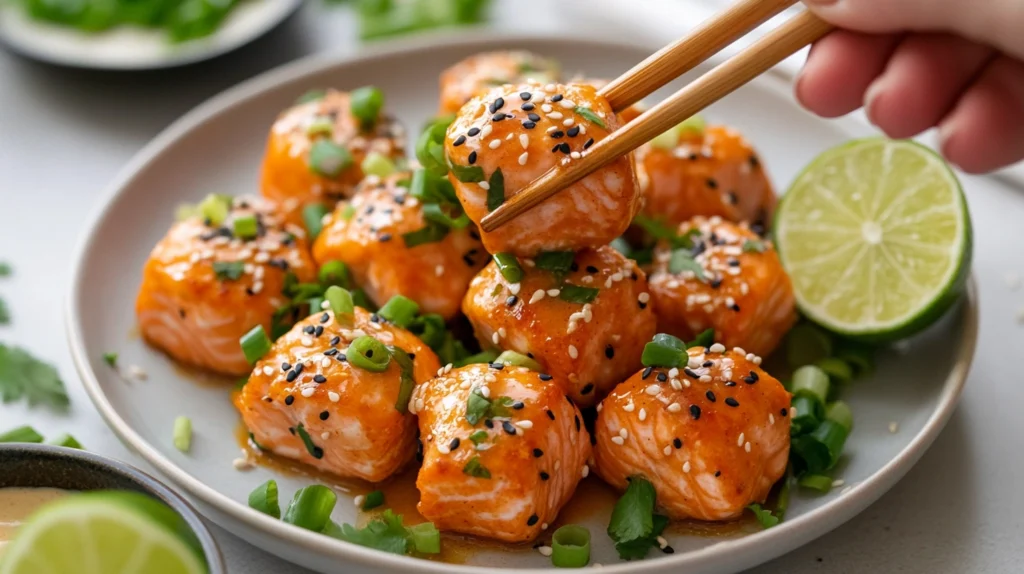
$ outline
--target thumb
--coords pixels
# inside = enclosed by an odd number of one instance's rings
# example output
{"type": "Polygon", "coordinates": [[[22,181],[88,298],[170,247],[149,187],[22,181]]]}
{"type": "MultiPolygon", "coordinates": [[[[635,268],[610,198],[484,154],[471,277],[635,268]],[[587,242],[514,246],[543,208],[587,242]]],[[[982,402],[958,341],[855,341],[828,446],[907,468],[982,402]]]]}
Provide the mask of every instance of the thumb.
{"type": "Polygon", "coordinates": [[[896,33],[909,31],[924,32],[944,32],[957,34],[983,44],[991,45],[1017,58],[1024,59],[1024,2],[1015,0],[804,0],[805,4],[820,17],[841,28],[868,33],[896,33]]]}

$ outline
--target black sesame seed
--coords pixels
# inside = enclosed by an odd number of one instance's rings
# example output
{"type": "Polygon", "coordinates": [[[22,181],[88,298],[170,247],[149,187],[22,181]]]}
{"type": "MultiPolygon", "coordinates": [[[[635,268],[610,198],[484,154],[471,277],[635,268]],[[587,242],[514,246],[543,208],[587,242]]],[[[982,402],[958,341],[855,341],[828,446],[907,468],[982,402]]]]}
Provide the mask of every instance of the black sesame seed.
{"type": "Polygon", "coordinates": [[[716,472],[714,474],[715,477],[720,477],[721,473],[721,471],[720,470],[716,470],[716,472]]]}
{"type": "Polygon", "coordinates": [[[322,325],[318,325],[315,329],[314,332],[314,336],[318,337],[323,335],[324,329],[322,325]]]}
{"type": "Polygon", "coordinates": [[[749,378],[751,378],[753,382],[759,381],[759,377],[756,372],[752,371],[749,371],[749,378]]]}
{"type": "Polygon", "coordinates": [[[304,369],[304,364],[300,363],[294,367],[294,368],[292,372],[296,373],[296,375],[298,375],[302,373],[304,369]]]}
{"type": "Polygon", "coordinates": [[[591,265],[589,265],[585,268],[588,273],[594,274],[592,273],[596,273],[600,270],[596,267],[591,265]]]}
{"type": "Polygon", "coordinates": [[[336,357],[339,363],[340,362],[346,362],[347,360],[347,355],[343,353],[338,353],[336,357]]]}
{"type": "Polygon", "coordinates": [[[591,138],[584,144],[583,149],[585,150],[592,146],[594,142],[594,140],[595,139],[591,138]]]}
{"type": "Polygon", "coordinates": [[[512,404],[512,408],[515,410],[519,410],[524,409],[525,405],[522,401],[517,401],[512,404]]]}
{"type": "Polygon", "coordinates": [[[489,367],[492,369],[498,370],[502,370],[504,367],[504,363],[495,362],[493,363],[489,363],[489,367]]]}
{"type": "Polygon", "coordinates": [[[524,101],[528,101],[532,98],[532,94],[529,92],[524,91],[519,94],[520,98],[524,101]]]}
{"type": "Polygon", "coordinates": [[[477,151],[474,151],[469,154],[468,159],[468,163],[472,165],[473,164],[475,164],[477,157],[477,151]]]}
{"type": "Polygon", "coordinates": [[[702,363],[702,367],[709,368],[707,367],[711,367],[714,365],[713,361],[709,360],[706,361],[702,363]]]}
{"type": "Polygon", "coordinates": [[[555,420],[555,414],[549,409],[548,410],[547,408],[546,413],[550,420],[555,420]]]}
{"type": "Polygon", "coordinates": [[[321,447],[315,446],[312,452],[312,456],[317,459],[322,459],[324,455],[324,451],[321,447]]]}
{"type": "Polygon", "coordinates": [[[782,417],[786,417],[788,413],[788,409],[786,408],[781,408],[780,410],[780,414],[782,417]]]}
{"type": "Polygon", "coordinates": [[[492,420],[490,419],[485,419],[485,426],[490,429],[494,429],[494,424],[492,420]]]}
{"type": "Polygon", "coordinates": [[[539,517],[535,514],[533,514],[528,518],[527,523],[528,526],[532,526],[536,524],[539,520],[539,517]]]}
{"type": "Polygon", "coordinates": [[[505,101],[502,97],[498,97],[490,106],[490,112],[493,113],[500,109],[505,105],[505,101]]]}
{"type": "Polygon", "coordinates": [[[707,186],[712,189],[717,189],[718,185],[716,180],[712,178],[708,178],[706,182],[707,186]]]}
{"type": "Polygon", "coordinates": [[[641,377],[642,375],[642,380],[646,380],[649,377],[653,370],[653,366],[647,366],[642,372],[641,377]]]}
{"type": "Polygon", "coordinates": [[[371,205],[366,208],[364,213],[367,215],[368,215],[372,214],[375,208],[371,205]]]}
{"type": "Polygon", "coordinates": [[[294,396],[290,395],[286,396],[285,401],[284,401],[286,405],[292,405],[294,401],[294,396]]]}
{"type": "Polygon", "coordinates": [[[550,137],[554,139],[558,139],[564,137],[565,133],[564,132],[560,130],[555,130],[557,131],[551,132],[550,137]]]}
{"type": "Polygon", "coordinates": [[[286,381],[289,382],[294,382],[298,376],[298,371],[294,370],[288,372],[286,376],[286,381]]]}
{"type": "Polygon", "coordinates": [[[698,420],[701,414],[701,410],[699,406],[695,405],[690,405],[689,409],[690,413],[694,420],[698,420]]]}
{"type": "Polygon", "coordinates": [[[328,411],[322,411],[319,415],[320,420],[326,420],[329,418],[330,414],[328,411]]]}
{"type": "Polygon", "coordinates": [[[699,375],[694,371],[687,367],[684,367],[683,372],[689,377],[695,379],[699,379],[699,375]]]}
{"type": "Polygon", "coordinates": [[[372,315],[371,313],[370,321],[374,323],[380,323],[382,322],[382,318],[377,313],[373,313],[372,315]]]}
{"type": "Polygon", "coordinates": [[[639,301],[638,302],[638,307],[642,310],[646,308],[647,307],[647,303],[646,303],[639,301]]]}
{"type": "Polygon", "coordinates": [[[506,299],[506,305],[510,307],[514,306],[517,302],[518,301],[518,297],[514,295],[510,296],[506,299]]]}
{"type": "Polygon", "coordinates": [[[539,458],[543,456],[543,451],[539,448],[533,448],[532,453],[535,458],[539,458]]]}
{"type": "Polygon", "coordinates": [[[292,368],[291,364],[287,362],[283,362],[281,366],[282,371],[287,371],[292,368]]]}
{"type": "Polygon", "coordinates": [[[560,144],[559,149],[562,153],[567,155],[571,153],[571,150],[569,144],[564,142],[560,144]]]}
{"type": "Polygon", "coordinates": [[[673,554],[675,549],[671,546],[666,545],[664,548],[661,548],[661,551],[666,554],[673,554]]]}
{"type": "Polygon", "coordinates": [[[739,267],[740,265],[739,259],[731,258],[727,260],[727,264],[732,267],[739,267]]]}
{"type": "Polygon", "coordinates": [[[729,380],[731,381],[726,381],[724,384],[724,386],[729,387],[733,387],[737,385],[737,383],[733,381],[729,380]]]}
{"type": "Polygon", "coordinates": [[[340,336],[334,336],[328,343],[332,346],[338,345],[340,342],[340,336]]]}
{"type": "Polygon", "coordinates": [[[502,428],[507,434],[514,435],[516,434],[516,428],[511,422],[507,421],[502,421],[502,428]]]}
{"type": "Polygon", "coordinates": [[[526,121],[528,122],[523,122],[522,125],[525,129],[533,129],[536,127],[536,123],[532,121],[526,121]]]}
{"type": "Polygon", "coordinates": [[[476,127],[474,127],[469,129],[467,133],[471,137],[476,136],[480,133],[480,129],[476,127]]]}
{"type": "Polygon", "coordinates": [[[303,331],[307,334],[313,334],[315,331],[315,327],[311,325],[304,327],[303,331]]]}
{"type": "Polygon", "coordinates": [[[332,348],[328,350],[323,353],[327,356],[331,356],[335,355],[339,352],[337,348],[332,348]]]}
{"type": "Polygon", "coordinates": [[[608,359],[612,359],[614,357],[615,353],[613,346],[611,344],[607,344],[605,350],[605,354],[608,359]]]}
{"type": "Polygon", "coordinates": [[[538,378],[543,381],[548,381],[552,380],[553,377],[550,375],[545,373],[542,373],[538,374],[538,378]]]}
{"type": "Polygon", "coordinates": [[[673,439],[673,444],[674,448],[678,449],[682,448],[683,444],[682,440],[677,437],[673,439]]]}
{"type": "Polygon", "coordinates": [[[468,267],[474,267],[475,265],[475,261],[472,257],[467,254],[468,255],[463,255],[462,259],[464,262],[468,267]]]}
{"type": "Polygon", "coordinates": [[[575,414],[574,418],[575,426],[577,431],[580,431],[581,426],[581,422],[579,416],[575,414]]]}
{"type": "Polygon", "coordinates": [[[548,473],[547,472],[541,471],[539,475],[541,480],[543,481],[547,481],[550,477],[548,473]]]}
{"type": "Polygon", "coordinates": [[[739,312],[740,310],[740,308],[738,304],[734,303],[734,304],[730,306],[730,310],[731,309],[735,312],[739,312]]]}
{"type": "Polygon", "coordinates": [[[709,390],[707,391],[706,391],[705,395],[708,400],[712,402],[716,402],[716,398],[714,393],[710,390],[709,390]]]}
{"type": "Polygon", "coordinates": [[[325,312],[321,315],[320,319],[320,323],[325,323],[329,321],[330,319],[330,315],[326,312],[325,312]]]}
{"type": "Polygon", "coordinates": [[[497,113],[492,116],[492,122],[498,122],[504,120],[506,116],[504,113],[497,113]]]}
{"type": "Polygon", "coordinates": [[[460,135],[454,140],[453,145],[453,146],[457,147],[462,145],[464,144],[466,140],[466,136],[464,135],[460,135]]]}
{"type": "Polygon", "coordinates": [[[314,382],[319,383],[321,384],[326,382],[327,380],[325,376],[320,374],[318,374],[313,377],[314,382]]]}
{"type": "Polygon", "coordinates": [[[579,133],[581,128],[577,125],[567,130],[566,134],[570,137],[576,137],[579,133]]]}
{"type": "Polygon", "coordinates": [[[382,242],[386,242],[392,239],[392,234],[388,233],[384,233],[379,236],[379,240],[382,242]]]}
{"type": "Polygon", "coordinates": [[[456,436],[449,444],[449,449],[452,450],[456,450],[460,445],[460,439],[456,436]]]}
{"type": "Polygon", "coordinates": [[[592,392],[595,386],[591,383],[587,383],[581,390],[581,395],[586,395],[592,392]]]}
{"type": "Polygon", "coordinates": [[[722,282],[721,278],[716,277],[710,281],[710,285],[713,289],[717,289],[721,286],[722,282]]]}
{"type": "Polygon", "coordinates": [[[736,193],[732,191],[728,191],[730,192],[727,192],[728,202],[733,205],[737,204],[738,202],[738,198],[736,193]]]}
{"type": "Polygon", "coordinates": [[[748,160],[750,165],[755,168],[759,167],[759,160],[757,156],[755,155],[751,155],[748,160]]]}
{"type": "Polygon", "coordinates": [[[725,403],[730,406],[733,407],[738,407],[739,405],[738,401],[734,398],[733,397],[729,397],[725,399],[725,403]]]}
{"type": "Polygon", "coordinates": [[[527,116],[529,120],[533,122],[537,122],[541,119],[539,115],[535,113],[529,113],[527,116]]]}
{"type": "Polygon", "coordinates": [[[296,433],[295,428],[293,427],[289,427],[288,429],[290,433],[290,434],[295,435],[296,433]]]}
{"type": "Polygon", "coordinates": [[[553,96],[550,99],[551,102],[556,102],[556,103],[562,100],[563,99],[563,95],[561,94],[557,94],[553,96]]]}

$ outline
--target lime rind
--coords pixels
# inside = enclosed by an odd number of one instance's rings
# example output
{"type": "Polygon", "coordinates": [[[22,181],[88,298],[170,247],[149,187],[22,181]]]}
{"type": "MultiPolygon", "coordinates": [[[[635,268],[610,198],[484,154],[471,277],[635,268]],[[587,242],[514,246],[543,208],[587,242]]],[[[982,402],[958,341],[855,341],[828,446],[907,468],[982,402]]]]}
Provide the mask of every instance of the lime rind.
{"type": "Polygon", "coordinates": [[[807,317],[832,331],[872,341],[894,340],[914,334],[937,320],[962,294],[970,268],[972,237],[970,220],[962,189],[953,171],[931,150],[912,141],[871,138],[847,143],[822,153],[799,175],[781,201],[775,217],[775,237],[780,256],[792,280],[798,306],[807,317]]]}

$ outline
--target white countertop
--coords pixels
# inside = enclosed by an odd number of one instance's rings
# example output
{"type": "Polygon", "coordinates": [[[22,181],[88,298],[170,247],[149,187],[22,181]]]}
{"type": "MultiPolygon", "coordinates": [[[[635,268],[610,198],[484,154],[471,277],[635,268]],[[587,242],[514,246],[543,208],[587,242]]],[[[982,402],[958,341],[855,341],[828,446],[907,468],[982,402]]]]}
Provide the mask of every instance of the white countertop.
{"type": "MultiPolygon", "coordinates": [[[[345,8],[325,7],[318,0],[311,2],[279,30],[234,54],[191,68],[134,75],[83,72],[42,66],[0,51],[0,260],[13,264],[15,276],[0,281],[0,294],[12,308],[13,325],[0,328],[0,342],[21,345],[58,366],[72,398],[72,410],[64,416],[20,404],[0,405],[0,431],[28,422],[48,436],[70,431],[89,449],[153,470],[126,450],[104,425],[79,384],[64,338],[63,311],[75,246],[104,186],[142,145],[181,114],[217,92],[266,69],[318,50],[353,50],[354,23],[345,8]]],[[[1024,461],[1013,445],[1024,432],[1024,384],[1011,358],[1024,348],[1024,329],[1016,319],[1024,304],[1024,290],[1015,293],[1007,284],[1007,274],[1024,274],[1024,194],[990,178],[963,178],[975,227],[975,265],[981,302],[981,334],[975,362],[961,405],[930,451],[891,492],[857,518],[805,547],[749,572],[760,574],[903,572],[914,573],[1019,572],[1023,547],[1024,461]]],[[[568,10],[541,10],[539,0],[498,0],[498,29],[552,33],[585,25],[568,10]],[[547,18],[515,18],[524,10],[547,18]]],[[[306,571],[278,560],[215,528],[231,572],[250,574],[300,574],[306,571]]]]}

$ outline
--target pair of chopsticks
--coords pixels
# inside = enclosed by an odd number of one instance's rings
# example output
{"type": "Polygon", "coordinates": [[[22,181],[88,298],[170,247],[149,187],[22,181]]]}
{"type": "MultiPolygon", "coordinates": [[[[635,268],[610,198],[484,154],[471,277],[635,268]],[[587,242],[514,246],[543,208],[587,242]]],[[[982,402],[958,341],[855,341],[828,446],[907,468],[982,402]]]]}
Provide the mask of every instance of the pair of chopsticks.
{"type": "MultiPolygon", "coordinates": [[[[805,10],[769,33],[743,51],[721,64],[590,148],[583,157],[564,166],[552,168],[481,220],[482,230],[490,232],[615,159],[632,151],[742,86],[799,50],[827,34],[834,27],[805,10]]],[[[679,76],[689,71],[726,46],[793,4],[796,0],[742,0],[700,25],[683,38],[657,52],[600,90],[616,112],[622,111],[679,76]]]]}

